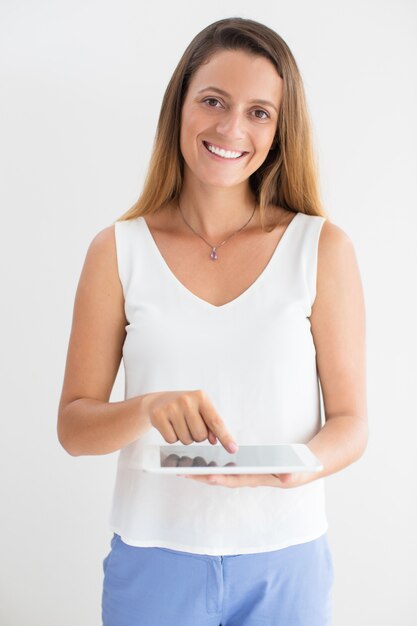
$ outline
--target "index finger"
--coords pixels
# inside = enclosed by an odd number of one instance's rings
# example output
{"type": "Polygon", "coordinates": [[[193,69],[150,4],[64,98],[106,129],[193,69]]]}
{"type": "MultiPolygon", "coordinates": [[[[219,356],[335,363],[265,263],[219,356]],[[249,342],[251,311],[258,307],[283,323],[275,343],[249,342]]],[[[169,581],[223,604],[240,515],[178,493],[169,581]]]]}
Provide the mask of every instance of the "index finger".
{"type": "Polygon", "coordinates": [[[202,392],[200,406],[200,411],[204,420],[213,434],[218,438],[220,442],[227,451],[231,453],[237,452],[238,446],[234,439],[227,429],[223,421],[217,413],[208,398],[202,392]]]}

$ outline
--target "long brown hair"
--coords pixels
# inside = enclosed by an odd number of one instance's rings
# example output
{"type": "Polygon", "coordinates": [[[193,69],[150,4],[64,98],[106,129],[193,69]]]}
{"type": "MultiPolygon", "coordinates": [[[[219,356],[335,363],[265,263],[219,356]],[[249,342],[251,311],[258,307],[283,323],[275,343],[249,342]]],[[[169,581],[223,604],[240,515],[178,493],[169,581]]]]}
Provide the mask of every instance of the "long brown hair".
{"type": "Polygon", "coordinates": [[[185,50],[169,82],[164,95],[148,170],[140,197],[131,208],[120,217],[119,222],[155,212],[165,204],[176,201],[182,189],[184,160],[180,148],[180,127],[182,106],[191,78],[198,68],[215,53],[222,50],[243,50],[251,54],[264,56],[272,62],[283,81],[283,93],[273,147],[260,167],[250,176],[249,183],[259,205],[262,228],[268,232],[275,226],[267,227],[265,223],[266,209],[271,205],[311,215],[326,216],[320,197],[318,179],[318,170],[313,147],[311,127],[302,79],[294,57],[285,41],[272,29],[256,21],[239,17],[231,17],[214,22],[197,34],[185,50]]]}

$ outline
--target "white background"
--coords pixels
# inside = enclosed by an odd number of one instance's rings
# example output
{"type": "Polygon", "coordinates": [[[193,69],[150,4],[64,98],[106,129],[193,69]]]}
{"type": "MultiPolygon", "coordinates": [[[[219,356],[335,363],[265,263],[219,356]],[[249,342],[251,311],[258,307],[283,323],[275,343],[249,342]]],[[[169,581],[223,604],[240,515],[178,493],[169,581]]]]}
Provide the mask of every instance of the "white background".
{"type": "MultiPolygon", "coordinates": [[[[416,154],[416,2],[404,0],[301,1],[177,3],[126,1],[42,1],[0,0],[1,250],[1,445],[0,622],[5,626],[99,626],[103,560],[109,549],[111,534],[107,526],[117,455],[72,458],[58,445],[56,422],[76,287],[87,248],[96,233],[116,220],[137,199],[146,171],[161,103],[167,83],[186,46],[201,29],[220,18],[238,16],[259,20],[276,30],[290,46],[302,73],[314,130],[324,200],[329,219],[344,229],[354,243],[361,271],[367,306],[368,376],[370,439],[366,454],[350,467],[326,478],[329,536],[335,564],[334,626],[410,626],[417,621],[416,579],[417,571],[415,474],[416,388],[416,154]]],[[[121,366],[111,400],[123,400],[123,370],[121,366]]]]}

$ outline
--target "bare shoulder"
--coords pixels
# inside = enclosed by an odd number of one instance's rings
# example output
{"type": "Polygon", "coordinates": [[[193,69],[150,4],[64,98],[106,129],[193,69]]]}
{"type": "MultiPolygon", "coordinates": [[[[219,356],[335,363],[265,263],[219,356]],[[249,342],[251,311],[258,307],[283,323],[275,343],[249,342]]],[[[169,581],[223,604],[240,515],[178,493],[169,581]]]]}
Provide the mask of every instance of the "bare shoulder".
{"type": "Polygon", "coordinates": [[[336,298],[343,299],[343,295],[347,295],[346,290],[352,290],[356,291],[355,297],[360,297],[361,285],[361,279],[355,250],[353,242],[349,235],[340,227],[326,219],[323,223],[319,239],[317,265],[317,295],[314,309],[318,310],[320,301],[324,299],[336,298]]]}
{"type": "Polygon", "coordinates": [[[108,226],[98,232],[93,238],[88,249],[88,254],[95,257],[112,258],[112,257],[116,258],[115,231],[115,224],[108,226]]]}
{"type": "Polygon", "coordinates": [[[311,327],[317,355],[317,361],[326,410],[326,419],[339,415],[355,415],[365,420],[367,414],[366,397],[366,321],[365,302],[360,274],[355,251],[351,238],[343,229],[325,219],[320,234],[317,265],[317,292],[310,317],[311,327]]]}
{"type": "Polygon", "coordinates": [[[319,239],[318,249],[317,272],[317,284],[318,290],[326,288],[333,289],[336,283],[340,284],[335,293],[340,289],[341,281],[346,282],[349,278],[358,280],[359,276],[359,270],[354,245],[352,239],[342,228],[326,219],[323,223],[319,239]]]}
{"type": "Polygon", "coordinates": [[[105,281],[111,286],[118,287],[120,283],[118,271],[115,232],[115,224],[103,228],[94,236],[89,245],[87,252],[83,270],[83,273],[86,274],[97,282],[105,281]]]}
{"type": "Polygon", "coordinates": [[[64,381],[59,410],[75,398],[86,397],[108,400],[120,362],[126,323],[123,291],[118,275],[116,256],[115,229],[113,225],[100,230],[93,238],[88,248],[75,295],[72,325],[69,343],[64,381]]]}
{"type": "Polygon", "coordinates": [[[319,240],[319,254],[329,260],[332,255],[340,255],[347,254],[352,253],[354,247],[351,239],[347,233],[343,229],[327,219],[323,223],[319,240]]]}
{"type": "Polygon", "coordinates": [[[115,232],[115,225],[113,224],[99,231],[92,239],[88,248],[80,280],[79,288],[90,291],[90,296],[95,298],[97,302],[100,302],[101,306],[106,305],[106,310],[116,309],[120,315],[124,301],[123,288],[120,280],[118,267],[115,232]]]}

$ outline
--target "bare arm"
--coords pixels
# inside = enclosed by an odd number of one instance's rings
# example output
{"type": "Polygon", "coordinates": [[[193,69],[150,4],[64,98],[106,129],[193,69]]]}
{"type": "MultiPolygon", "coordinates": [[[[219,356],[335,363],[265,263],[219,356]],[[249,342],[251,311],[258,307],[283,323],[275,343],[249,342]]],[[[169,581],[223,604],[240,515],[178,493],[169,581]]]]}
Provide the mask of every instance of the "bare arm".
{"type": "Polygon", "coordinates": [[[307,445],[323,463],[324,469],[321,473],[312,475],[311,480],[337,472],[360,458],[365,450],[368,439],[368,428],[366,386],[366,326],[364,298],[359,270],[352,242],[342,229],[326,221],[323,225],[319,243],[317,279],[317,292],[310,319],[317,357],[317,363],[325,409],[325,425],[307,445]]]}
{"type": "Polygon", "coordinates": [[[148,415],[148,402],[156,393],[137,396],[125,401],[110,403],[109,399],[121,361],[123,343],[126,335],[123,291],[118,274],[114,230],[113,225],[98,233],[89,246],[77,289],[62,392],[58,412],[58,437],[61,444],[72,456],[104,454],[118,450],[146,433],[151,427],[148,415]]]}

